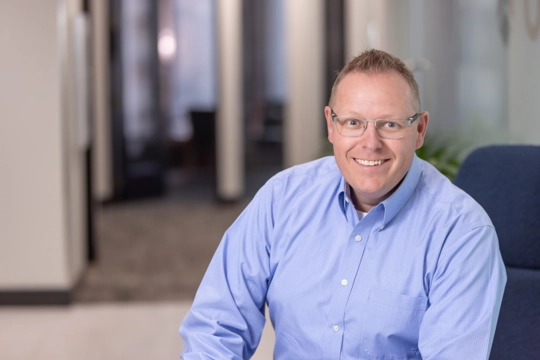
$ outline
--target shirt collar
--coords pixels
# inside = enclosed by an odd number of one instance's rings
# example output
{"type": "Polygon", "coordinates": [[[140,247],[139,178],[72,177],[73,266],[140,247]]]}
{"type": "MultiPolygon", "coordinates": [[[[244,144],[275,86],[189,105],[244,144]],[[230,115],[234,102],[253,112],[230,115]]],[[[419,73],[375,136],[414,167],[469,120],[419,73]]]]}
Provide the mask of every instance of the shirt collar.
{"type": "Polygon", "coordinates": [[[386,226],[397,214],[409,199],[416,188],[421,175],[421,168],[419,160],[415,154],[410,168],[401,184],[393,194],[381,203],[384,207],[384,215],[383,226],[386,226]]]}
{"type": "Polygon", "coordinates": [[[346,218],[346,211],[347,207],[350,203],[350,200],[347,195],[347,188],[348,184],[343,176],[341,176],[340,186],[339,189],[341,189],[338,194],[338,198],[340,207],[343,214],[346,218]]]}
{"type": "MultiPolygon", "coordinates": [[[[383,226],[385,226],[394,218],[411,196],[419,181],[421,174],[421,168],[419,159],[415,154],[410,168],[402,182],[398,188],[390,197],[383,201],[378,206],[382,206],[384,213],[383,226]]],[[[352,205],[347,195],[347,188],[348,184],[343,176],[341,178],[340,191],[338,195],[339,202],[342,212],[346,217],[346,209],[348,205],[352,205]]]]}

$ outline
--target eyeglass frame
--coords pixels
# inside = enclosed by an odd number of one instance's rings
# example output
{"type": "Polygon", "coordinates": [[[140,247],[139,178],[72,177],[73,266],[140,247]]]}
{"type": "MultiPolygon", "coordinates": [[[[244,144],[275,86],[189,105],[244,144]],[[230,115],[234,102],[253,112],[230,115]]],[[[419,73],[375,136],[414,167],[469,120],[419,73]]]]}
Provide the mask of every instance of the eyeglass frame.
{"type": "Polygon", "coordinates": [[[338,116],[331,107],[329,107],[331,111],[331,116],[332,120],[336,125],[339,134],[346,137],[355,138],[361,137],[365,132],[367,128],[369,122],[373,122],[377,133],[381,138],[392,139],[402,139],[405,135],[395,138],[387,138],[379,134],[377,125],[377,121],[381,120],[406,121],[406,127],[410,127],[419,117],[422,113],[422,111],[417,113],[411,117],[407,119],[393,119],[383,118],[371,120],[363,118],[356,118],[351,116],[350,119],[357,120],[361,120],[365,121],[365,126],[363,127],[363,131],[360,135],[356,136],[352,136],[342,135],[339,131],[338,126],[336,122],[338,117],[347,117],[345,116],[338,116]]]}

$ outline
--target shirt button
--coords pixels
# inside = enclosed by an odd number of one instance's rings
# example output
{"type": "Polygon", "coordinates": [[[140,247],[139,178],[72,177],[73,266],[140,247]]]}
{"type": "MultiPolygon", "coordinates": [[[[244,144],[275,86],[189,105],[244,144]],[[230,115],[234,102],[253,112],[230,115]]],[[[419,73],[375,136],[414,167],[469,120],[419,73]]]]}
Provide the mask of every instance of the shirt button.
{"type": "Polygon", "coordinates": [[[338,332],[340,328],[339,327],[338,325],[334,325],[332,328],[332,329],[334,332],[338,332]]]}
{"type": "Polygon", "coordinates": [[[381,225],[380,230],[383,230],[385,226],[386,225],[381,225]]]}
{"type": "Polygon", "coordinates": [[[356,235],[355,240],[358,242],[362,240],[362,237],[360,235],[356,235]]]}
{"type": "Polygon", "coordinates": [[[345,198],[345,200],[348,204],[350,200],[347,198],[345,198]]]}
{"type": "Polygon", "coordinates": [[[341,285],[346,286],[348,283],[349,282],[345,279],[344,279],[342,280],[341,281],[341,285]]]}

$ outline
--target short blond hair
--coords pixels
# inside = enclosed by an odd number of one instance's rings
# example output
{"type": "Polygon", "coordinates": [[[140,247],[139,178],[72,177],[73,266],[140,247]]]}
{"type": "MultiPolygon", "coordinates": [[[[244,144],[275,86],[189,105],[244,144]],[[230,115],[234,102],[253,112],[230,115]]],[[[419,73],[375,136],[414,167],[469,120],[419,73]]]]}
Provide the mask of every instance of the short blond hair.
{"type": "Polygon", "coordinates": [[[349,61],[338,74],[333,84],[329,102],[330,107],[334,106],[338,85],[346,75],[352,72],[357,72],[373,74],[395,71],[401,75],[407,82],[411,90],[413,105],[419,113],[421,110],[421,105],[418,85],[412,73],[407,67],[403,61],[396,57],[384,51],[373,49],[368,49],[349,61]]]}

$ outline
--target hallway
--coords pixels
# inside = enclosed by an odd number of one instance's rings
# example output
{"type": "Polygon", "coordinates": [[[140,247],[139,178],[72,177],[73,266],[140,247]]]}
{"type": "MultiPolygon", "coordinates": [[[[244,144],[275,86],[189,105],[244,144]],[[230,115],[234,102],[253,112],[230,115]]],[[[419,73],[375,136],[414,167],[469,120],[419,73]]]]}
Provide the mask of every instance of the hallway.
{"type": "Polygon", "coordinates": [[[98,262],[89,266],[74,295],[75,302],[84,303],[126,301],[163,301],[192,300],[212,256],[223,234],[247,204],[247,200],[232,204],[216,204],[213,198],[211,189],[205,192],[206,185],[184,187],[164,197],[106,205],[97,211],[97,241],[98,262]]]}

